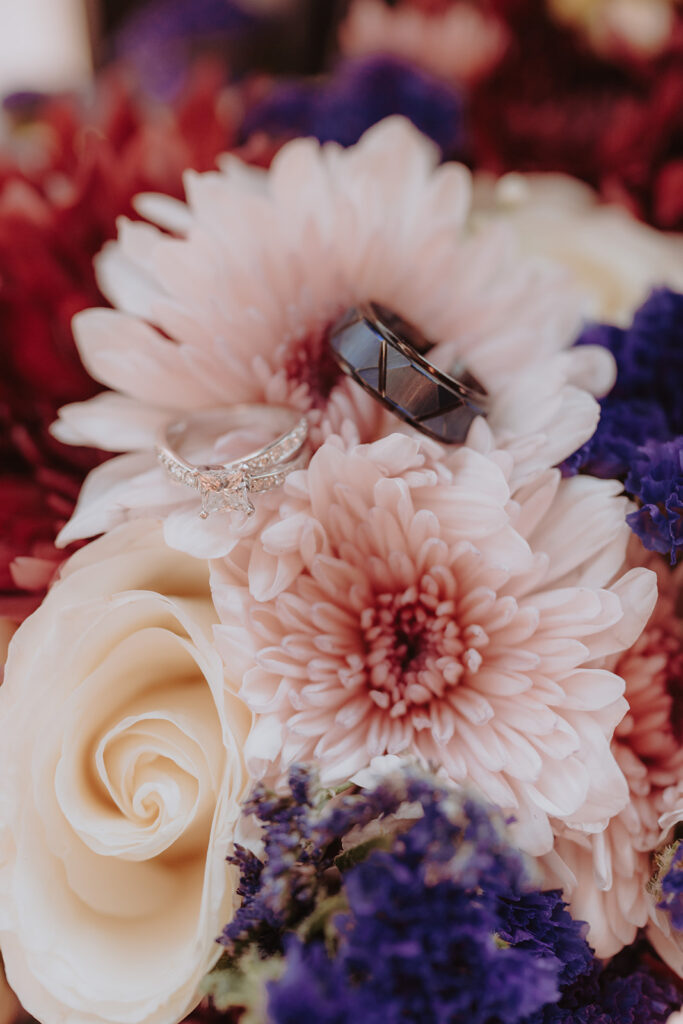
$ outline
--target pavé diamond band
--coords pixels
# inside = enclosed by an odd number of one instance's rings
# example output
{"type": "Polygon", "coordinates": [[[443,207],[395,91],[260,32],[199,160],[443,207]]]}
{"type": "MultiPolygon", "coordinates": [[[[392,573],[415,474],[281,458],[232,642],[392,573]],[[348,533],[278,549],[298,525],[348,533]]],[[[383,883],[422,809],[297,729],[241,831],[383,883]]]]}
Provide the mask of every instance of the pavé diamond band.
{"type": "Polygon", "coordinates": [[[201,497],[200,518],[207,518],[211,512],[232,509],[250,515],[255,511],[250,494],[269,490],[282,484],[288,474],[306,465],[310,455],[307,445],[308,427],[307,420],[289,407],[263,404],[245,404],[200,411],[168,424],[155,450],[158,460],[172,479],[198,491],[201,497]],[[194,463],[181,452],[199,449],[209,450],[218,439],[236,431],[265,427],[276,435],[272,442],[237,459],[223,463],[194,463]]]}
{"type": "Polygon", "coordinates": [[[485,389],[470,372],[461,367],[446,373],[431,364],[425,356],[434,346],[416,327],[378,303],[370,302],[346,313],[332,328],[329,342],[335,358],[343,370],[399,417],[430,437],[445,443],[459,443],[465,440],[470,424],[477,415],[486,415],[489,399],[485,389]]]}

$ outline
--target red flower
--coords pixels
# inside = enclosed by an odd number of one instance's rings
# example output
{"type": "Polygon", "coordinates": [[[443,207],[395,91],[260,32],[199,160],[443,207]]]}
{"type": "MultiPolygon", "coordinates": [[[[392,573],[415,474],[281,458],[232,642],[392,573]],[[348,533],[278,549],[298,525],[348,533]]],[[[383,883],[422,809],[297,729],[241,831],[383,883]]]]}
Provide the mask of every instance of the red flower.
{"type": "Polygon", "coordinates": [[[100,85],[94,107],[88,110],[75,98],[45,99],[29,115],[10,111],[15,127],[10,150],[0,155],[0,494],[0,613],[20,620],[40,598],[42,587],[63,556],[51,545],[56,532],[70,514],[83,477],[105,454],[60,445],[47,430],[61,404],[86,398],[101,390],[82,367],[71,335],[71,317],[82,308],[106,304],[95,282],[91,261],[106,240],[115,236],[118,215],[135,216],[130,201],[137,192],[152,190],[182,196],[181,176],[186,167],[210,170],[218,153],[234,147],[241,114],[237,93],[222,90],[222,77],[214,67],[203,67],[177,108],[145,107],[119,79],[109,78],[100,85]],[[21,582],[37,589],[33,596],[21,582]]]}
{"type": "Polygon", "coordinates": [[[602,141],[600,157],[603,191],[607,198],[623,202],[638,215],[664,229],[683,230],[683,19],[667,52],[658,59],[648,90],[644,95],[623,97],[613,110],[609,129],[602,141]]]}
{"type": "Polygon", "coordinates": [[[496,0],[500,13],[508,19],[513,39],[505,59],[473,96],[472,122],[476,164],[497,171],[560,171],[585,179],[609,198],[624,202],[638,215],[661,228],[683,229],[683,21],[680,16],[666,50],[648,61],[627,60],[621,64],[597,55],[582,38],[552,21],[546,13],[544,0],[496,0]]]}

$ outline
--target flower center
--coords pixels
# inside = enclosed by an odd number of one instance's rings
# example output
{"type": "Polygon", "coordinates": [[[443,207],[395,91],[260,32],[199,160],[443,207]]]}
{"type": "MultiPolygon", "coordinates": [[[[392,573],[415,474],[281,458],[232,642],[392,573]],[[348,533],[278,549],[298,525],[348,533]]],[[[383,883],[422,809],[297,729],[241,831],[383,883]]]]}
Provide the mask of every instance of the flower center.
{"type": "Polygon", "coordinates": [[[462,631],[457,620],[455,599],[439,595],[430,576],[419,585],[400,593],[382,593],[376,596],[374,605],[365,609],[361,616],[361,627],[366,654],[367,680],[371,699],[381,708],[390,710],[391,717],[397,717],[416,707],[443,698],[449,688],[458,684],[465,672],[476,672],[483,660],[477,648],[488,640],[481,627],[469,625],[462,631]]]}
{"type": "Polygon", "coordinates": [[[289,347],[284,359],[284,369],[287,379],[294,385],[304,385],[308,393],[309,408],[324,408],[331,392],[341,376],[341,371],[333,357],[329,341],[329,334],[331,323],[327,323],[322,327],[313,329],[301,338],[296,339],[289,347]]]}

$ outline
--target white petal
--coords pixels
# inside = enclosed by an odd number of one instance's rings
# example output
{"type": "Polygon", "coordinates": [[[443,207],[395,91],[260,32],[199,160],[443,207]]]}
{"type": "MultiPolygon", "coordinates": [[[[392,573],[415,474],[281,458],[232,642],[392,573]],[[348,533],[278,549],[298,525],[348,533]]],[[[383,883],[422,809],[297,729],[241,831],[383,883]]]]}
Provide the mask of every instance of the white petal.
{"type": "Polygon", "coordinates": [[[85,366],[95,379],[134,398],[149,402],[154,406],[162,405],[183,410],[220,403],[222,394],[218,383],[213,392],[197,380],[183,350],[138,319],[115,310],[93,309],[77,314],[73,322],[74,335],[85,366]]]}
{"type": "Polygon", "coordinates": [[[152,449],[159,439],[162,428],[169,420],[169,411],[141,404],[134,399],[112,392],[104,392],[90,400],[63,406],[59,411],[59,419],[51,426],[51,433],[61,442],[77,445],[87,444],[105,450],[119,452],[152,449]]]}

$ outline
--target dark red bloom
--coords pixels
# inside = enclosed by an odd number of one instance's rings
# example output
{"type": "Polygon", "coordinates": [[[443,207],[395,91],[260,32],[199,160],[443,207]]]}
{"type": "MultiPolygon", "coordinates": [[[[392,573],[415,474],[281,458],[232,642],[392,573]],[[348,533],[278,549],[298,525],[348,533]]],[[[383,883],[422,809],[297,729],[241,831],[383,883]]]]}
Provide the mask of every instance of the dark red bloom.
{"type": "Polygon", "coordinates": [[[683,20],[680,21],[667,52],[658,58],[644,94],[624,96],[614,107],[610,121],[610,129],[602,141],[600,154],[601,186],[606,198],[624,203],[637,215],[663,229],[683,230],[683,20]]]}
{"type": "Polygon", "coordinates": [[[95,105],[88,109],[74,98],[25,101],[10,114],[16,122],[10,150],[0,155],[0,557],[0,612],[19,620],[40,597],[41,587],[62,556],[51,544],[60,526],[69,517],[83,477],[105,454],[63,446],[49,436],[48,428],[61,404],[86,399],[101,389],[82,368],[71,334],[71,316],[85,307],[106,304],[95,282],[92,260],[104,243],[115,235],[118,215],[135,216],[130,201],[137,192],[152,190],[181,196],[184,169],[210,170],[218,153],[234,147],[241,114],[236,91],[223,91],[223,78],[215,68],[198,70],[192,86],[176,108],[143,105],[121,81],[111,77],[100,84],[95,105]],[[19,581],[38,588],[32,596],[16,582],[10,563],[27,556],[39,558],[37,562],[19,562],[19,581]]]}
{"type": "Polygon", "coordinates": [[[623,56],[620,62],[597,55],[580,36],[554,22],[547,14],[545,0],[495,0],[500,14],[506,17],[513,37],[506,56],[491,77],[474,91],[471,120],[476,164],[500,173],[510,170],[563,172],[582,178],[603,192],[604,197],[626,203],[637,215],[662,228],[683,229],[683,21],[680,17],[665,51],[647,61],[623,56]]]}

